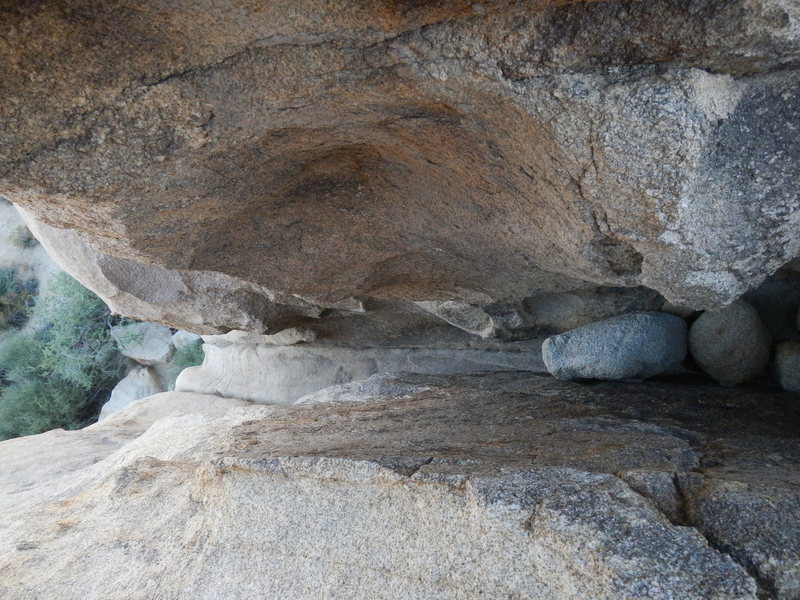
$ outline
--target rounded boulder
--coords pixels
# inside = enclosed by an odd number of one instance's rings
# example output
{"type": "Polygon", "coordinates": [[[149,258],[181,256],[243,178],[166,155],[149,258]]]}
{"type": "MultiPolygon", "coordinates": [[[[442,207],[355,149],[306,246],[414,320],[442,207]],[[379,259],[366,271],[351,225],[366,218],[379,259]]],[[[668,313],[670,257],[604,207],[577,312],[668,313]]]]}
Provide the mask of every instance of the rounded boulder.
{"type": "Polygon", "coordinates": [[[698,366],[717,382],[726,385],[733,385],[747,382],[762,373],[770,359],[772,340],[768,330],[754,307],[741,299],[724,308],[706,311],[692,324],[689,334],[689,345],[691,353],[698,366]]]}

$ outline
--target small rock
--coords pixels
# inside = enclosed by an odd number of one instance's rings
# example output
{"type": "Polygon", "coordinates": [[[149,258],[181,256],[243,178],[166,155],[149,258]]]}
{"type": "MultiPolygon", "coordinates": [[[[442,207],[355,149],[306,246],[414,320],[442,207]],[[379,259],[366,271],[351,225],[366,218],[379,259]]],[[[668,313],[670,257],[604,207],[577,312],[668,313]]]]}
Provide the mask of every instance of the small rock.
{"type": "Polygon", "coordinates": [[[452,301],[417,301],[416,305],[451,325],[469,333],[485,338],[491,338],[495,332],[495,325],[492,319],[483,309],[479,307],[452,301]]]}
{"type": "Polygon", "coordinates": [[[665,372],[679,364],[687,353],[686,323],[678,317],[660,312],[643,312],[623,315],[587,325],[547,339],[542,346],[543,359],[549,372],[559,379],[575,379],[590,378],[616,380],[621,379],[642,379],[665,372]]]}
{"type": "Polygon", "coordinates": [[[115,386],[108,402],[103,405],[99,418],[101,420],[126,406],[136,400],[150,396],[165,391],[153,369],[146,367],[138,367],[133,370],[115,386]]]}
{"type": "Polygon", "coordinates": [[[179,350],[186,347],[190,347],[202,343],[202,336],[184,330],[180,330],[172,335],[172,344],[176,350],[179,350]]]}
{"type": "Polygon", "coordinates": [[[689,345],[692,355],[697,363],[707,374],[720,383],[727,385],[744,383],[760,374],[769,363],[772,340],[769,332],[754,307],[742,300],[738,300],[729,306],[721,309],[705,311],[692,325],[689,335],[689,345]]]}
{"type": "Polygon", "coordinates": [[[776,378],[783,390],[800,392],[800,342],[787,341],[776,345],[773,368],[776,378]]]}
{"type": "Polygon", "coordinates": [[[169,360],[173,352],[172,333],[168,327],[151,323],[134,323],[134,324],[118,326],[111,329],[111,335],[115,340],[122,354],[144,365],[151,365],[169,360]]]}

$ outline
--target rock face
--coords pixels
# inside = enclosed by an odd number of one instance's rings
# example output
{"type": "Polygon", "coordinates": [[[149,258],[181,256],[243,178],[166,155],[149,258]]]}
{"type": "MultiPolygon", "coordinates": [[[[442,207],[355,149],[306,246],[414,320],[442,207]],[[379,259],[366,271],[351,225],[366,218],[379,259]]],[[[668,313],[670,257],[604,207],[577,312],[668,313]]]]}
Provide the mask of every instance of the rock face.
{"type": "Polygon", "coordinates": [[[0,192],[53,229],[50,244],[72,272],[125,314],[211,334],[236,329],[269,333],[357,308],[363,299],[398,302],[397,314],[413,313],[413,302],[451,302],[483,308],[540,294],[605,286],[647,286],[677,304],[704,309],[730,302],[800,253],[799,136],[800,7],[785,0],[713,0],[701,6],[664,0],[645,2],[419,2],[324,0],[268,3],[193,1],[159,2],[74,0],[66,7],[18,0],[0,7],[0,192]],[[81,247],[82,265],[68,255],[81,247]]]}
{"type": "Polygon", "coordinates": [[[687,354],[687,327],[683,319],[666,313],[647,312],[628,314],[595,323],[546,339],[542,347],[542,357],[548,372],[560,379],[643,379],[666,372],[678,366],[687,354]]]}
{"type": "Polygon", "coordinates": [[[739,392],[712,387],[614,384],[585,386],[522,374],[495,374],[469,377],[410,376],[376,379],[329,389],[297,406],[259,406],[236,400],[174,392],[138,401],[94,426],[75,432],[56,431],[0,443],[0,595],[7,600],[48,597],[64,599],[239,598],[502,598],[569,600],[670,599],[754,600],[758,597],[796,599],[800,575],[800,499],[795,484],[800,466],[796,396],[739,392]]]}
{"type": "Polygon", "coordinates": [[[628,313],[663,310],[664,300],[659,294],[645,288],[600,287],[596,289],[558,293],[538,294],[526,299],[523,304],[523,316],[534,334],[549,335],[571,330],[602,320],[628,313]]]}
{"type": "Polygon", "coordinates": [[[772,340],[768,330],[761,320],[756,310],[746,302],[740,300],[722,309],[703,312],[692,325],[689,334],[689,343],[692,356],[700,367],[713,378],[721,383],[731,385],[747,382],[763,372],[770,360],[772,340]]]}
{"type": "MultiPolygon", "coordinates": [[[[172,337],[165,325],[204,335],[205,363],[181,373],[174,392],[134,401],[89,428],[0,442],[0,597],[119,600],[249,598],[501,598],[563,600],[797,600],[800,595],[800,460],[796,396],[685,386],[578,385],[541,377],[540,337],[578,328],[545,343],[544,362],[559,377],[644,378],[674,367],[686,354],[686,323],[661,307],[689,316],[731,303],[749,289],[758,308],[771,313],[772,289],[790,289],[800,254],[800,4],[791,0],[611,1],[182,0],[45,1],[0,1],[0,198],[12,199],[45,249],[116,312],[152,323],[122,341],[127,354],[145,365],[164,360],[187,336],[172,337]]],[[[694,323],[696,359],[717,379],[732,383],[761,363],[766,332],[750,329],[758,360],[730,365],[724,339],[702,330],[720,314],[709,310],[694,323]]],[[[169,379],[171,365],[138,370],[135,377],[169,379]]],[[[777,330],[800,301],[786,293],[777,330]]]]}

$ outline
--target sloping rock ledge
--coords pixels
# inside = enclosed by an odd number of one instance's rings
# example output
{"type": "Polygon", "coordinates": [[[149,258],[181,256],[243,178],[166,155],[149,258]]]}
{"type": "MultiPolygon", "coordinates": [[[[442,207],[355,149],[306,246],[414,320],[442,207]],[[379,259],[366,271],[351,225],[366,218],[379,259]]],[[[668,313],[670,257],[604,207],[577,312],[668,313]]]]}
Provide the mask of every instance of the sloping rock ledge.
{"type": "Polygon", "coordinates": [[[0,596],[6,599],[297,598],[370,598],[725,599],[800,598],[800,453],[795,396],[729,390],[693,385],[568,384],[529,374],[496,374],[476,376],[380,376],[323,390],[292,406],[264,406],[190,393],[167,393],[140,400],[102,422],[76,432],[55,431],[0,443],[0,596]]]}

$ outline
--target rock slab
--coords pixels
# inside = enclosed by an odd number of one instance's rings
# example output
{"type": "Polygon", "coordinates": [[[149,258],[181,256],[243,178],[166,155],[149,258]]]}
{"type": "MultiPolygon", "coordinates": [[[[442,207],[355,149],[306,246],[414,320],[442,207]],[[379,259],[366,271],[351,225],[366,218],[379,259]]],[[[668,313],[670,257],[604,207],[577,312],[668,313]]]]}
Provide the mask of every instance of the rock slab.
{"type": "Polygon", "coordinates": [[[686,324],[681,318],[662,312],[644,312],[624,315],[587,325],[546,339],[542,346],[542,356],[549,373],[560,379],[645,379],[677,367],[687,353],[686,324]]]}
{"type": "Polygon", "coordinates": [[[230,343],[227,336],[207,336],[204,346],[205,358],[202,365],[185,369],[177,378],[176,391],[211,394],[269,404],[289,404],[307,395],[334,385],[364,380],[376,374],[406,372],[436,375],[507,371],[545,372],[538,344],[522,348],[496,350],[432,348],[362,348],[327,346],[303,343],[290,346],[273,345],[265,343],[230,343]]]}
{"type": "Polygon", "coordinates": [[[292,598],[412,599],[501,598],[564,600],[753,600],[767,590],[780,600],[792,600],[798,584],[799,500],[795,485],[800,469],[796,402],[790,394],[743,394],[715,387],[605,383],[589,387],[526,374],[489,374],[478,376],[406,376],[342,386],[295,406],[258,406],[241,401],[184,393],[167,393],[134,402],[96,425],[74,432],[56,431],[0,444],[0,595],[9,600],[46,596],[67,600],[102,600],[292,598]],[[780,499],[771,511],[750,510],[780,499]]]}

